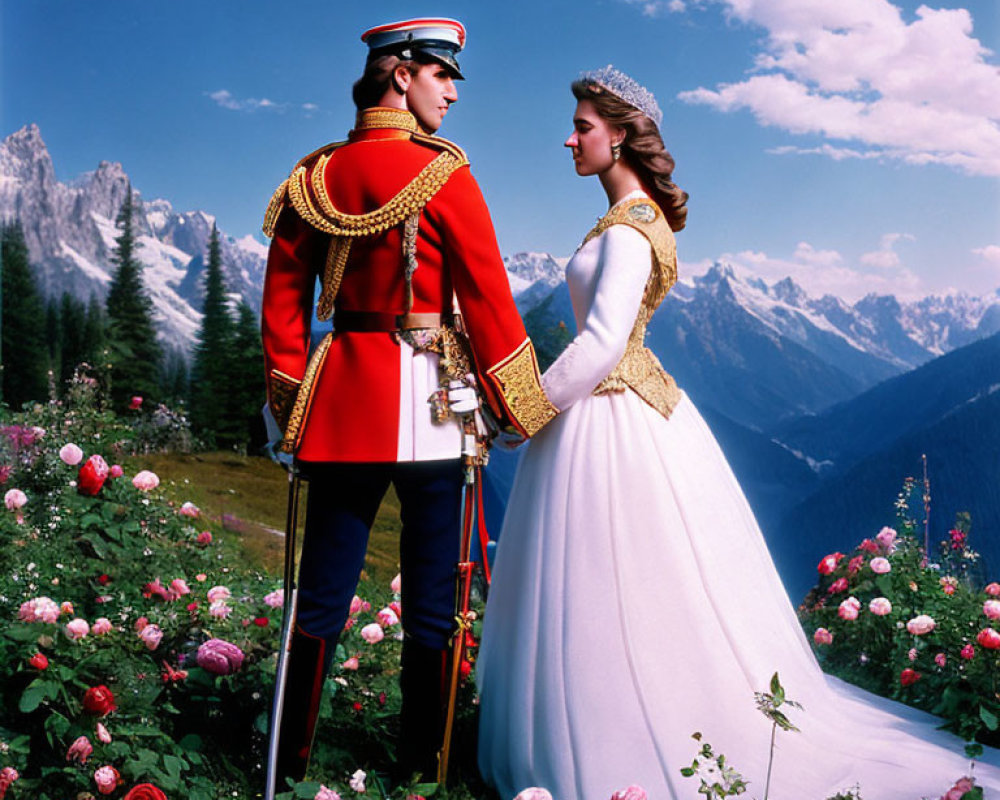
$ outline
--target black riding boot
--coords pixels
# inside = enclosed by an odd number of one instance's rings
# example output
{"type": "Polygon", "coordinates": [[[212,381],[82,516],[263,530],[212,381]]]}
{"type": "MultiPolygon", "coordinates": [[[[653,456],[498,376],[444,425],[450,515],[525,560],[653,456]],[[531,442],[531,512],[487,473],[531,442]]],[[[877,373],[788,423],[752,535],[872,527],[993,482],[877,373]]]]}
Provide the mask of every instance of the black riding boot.
{"type": "Polygon", "coordinates": [[[402,648],[400,685],[402,697],[398,754],[398,768],[401,776],[406,780],[414,773],[420,773],[424,780],[435,781],[437,777],[438,755],[443,743],[447,679],[448,651],[428,647],[406,638],[402,648]]]}
{"type": "Polygon", "coordinates": [[[276,785],[278,793],[287,789],[286,776],[300,782],[304,779],[309,761],[327,666],[325,640],[315,637],[297,628],[293,631],[291,650],[289,656],[282,717],[280,727],[276,774],[276,785]]]}

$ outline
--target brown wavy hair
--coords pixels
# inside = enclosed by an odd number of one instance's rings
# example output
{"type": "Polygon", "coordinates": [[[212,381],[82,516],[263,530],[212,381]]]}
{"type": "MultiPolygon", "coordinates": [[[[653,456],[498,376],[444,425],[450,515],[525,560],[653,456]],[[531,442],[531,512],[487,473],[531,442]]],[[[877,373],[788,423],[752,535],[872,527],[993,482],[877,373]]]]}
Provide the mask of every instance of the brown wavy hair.
{"type": "Polygon", "coordinates": [[[625,130],[625,138],[622,144],[622,155],[638,174],[645,190],[659,206],[673,231],[684,229],[686,221],[688,193],[680,189],[671,179],[675,164],[674,159],[666,149],[656,124],[640,111],[592,81],[578,80],[571,84],[572,91],[577,100],[587,100],[593,103],[600,117],[611,124],[625,130]]]}
{"type": "Polygon", "coordinates": [[[392,83],[394,70],[399,66],[403,66],[414,76],[419,70],[420,64],[414,60],[403,60],[396,55],[388,54],[373,59],[367,63],[363,75],[353,84],[352,97],[358,112],[377,106],[392,83]]]}

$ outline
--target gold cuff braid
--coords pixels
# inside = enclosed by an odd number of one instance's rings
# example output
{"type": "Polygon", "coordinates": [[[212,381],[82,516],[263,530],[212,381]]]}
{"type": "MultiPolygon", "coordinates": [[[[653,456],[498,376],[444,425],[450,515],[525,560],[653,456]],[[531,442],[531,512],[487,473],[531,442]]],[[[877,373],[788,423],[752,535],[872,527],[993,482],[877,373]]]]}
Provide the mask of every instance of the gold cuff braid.
{"type": "Polygon", "coordinates": [[[536,355],[530,339],[526,338],[516,350],[499,363],[487,370],[487,375],[494,380],[513,421],[530,437],[536,433],[547,423],[558,414],[558,410],[549,400],[542,388],[536,355]]]}
{"type": "Polygon", "coordinates": [[[282,433],[286,430],[296,395],[302,382],[276,369],[271,371],[269,381],[270,409],[282,433]]]}

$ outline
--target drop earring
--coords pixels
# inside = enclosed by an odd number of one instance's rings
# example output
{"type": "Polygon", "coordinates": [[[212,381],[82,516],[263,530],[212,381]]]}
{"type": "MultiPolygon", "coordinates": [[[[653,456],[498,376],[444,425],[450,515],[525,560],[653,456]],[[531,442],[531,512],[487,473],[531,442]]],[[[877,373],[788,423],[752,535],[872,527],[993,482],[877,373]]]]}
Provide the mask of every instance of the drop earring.
{"type": "Polygon", "coordinates": [[[611,149],[612,157],[613,161],[617,161],[620,159],[622,150],[620,143],[616,143],[611,145],[611,149]]]}

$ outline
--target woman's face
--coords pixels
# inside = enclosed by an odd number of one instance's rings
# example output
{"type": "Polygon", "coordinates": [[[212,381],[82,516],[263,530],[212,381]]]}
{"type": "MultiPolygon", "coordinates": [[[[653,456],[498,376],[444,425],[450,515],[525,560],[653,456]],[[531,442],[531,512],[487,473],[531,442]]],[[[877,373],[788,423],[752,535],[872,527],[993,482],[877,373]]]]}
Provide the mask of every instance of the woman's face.
{"type": "Polygon", "coordinates": [[[590,100],[583,99],[578,101],[573,120],[573,132],[565,142],[565,146],[571,148],[576,172],[582,176],[601,174],[615,163],[612,154],[612,144],[622,143],[625,132],[620,128],[613,126],[600,117],[594,105],[590,100]]]}

